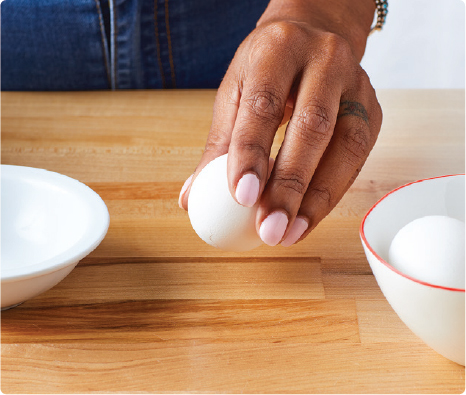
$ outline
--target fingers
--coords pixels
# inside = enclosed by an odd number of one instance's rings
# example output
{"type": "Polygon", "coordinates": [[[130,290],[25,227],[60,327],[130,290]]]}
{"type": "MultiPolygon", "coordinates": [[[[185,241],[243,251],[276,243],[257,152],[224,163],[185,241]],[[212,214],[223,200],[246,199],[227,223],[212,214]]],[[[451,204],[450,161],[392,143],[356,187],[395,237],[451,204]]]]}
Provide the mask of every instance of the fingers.
{"type": "Polygon", "coordinates": [[[291,229],[281,245],[288,246],[305,237],[338,203],[355,180],[375,143],[382,119],[382,114],[377,102],[371,102],[366,99],[371,95],[355,100],[343,98],[340,106],[340,110],[333,137],[316,170],[301,203],[295,223],[301,224],[299,229],[291,229]],[[307,223],[306,227],[302,226],[303,221],[307,223]]]}
{"type": "Polygon", "coordinates": [[[268,178],[268,160],[275,133],[282,121],[289,117],[290,110],[285,111],[288,99],[288,109],[293,105],[293,97],[289,98],[291,89],[298,70],[298,66],[301,62],[296,59],[302,54],[298,51],[290,56],[290,47],[295,45],[294,40],[290,40],[287,30],[297,28],[287,24],[262,29],[255,39],[246,40],[240,47],[221,85],[215,102],[213,121],[204,153],[191,179],[182,189],[179,200],[180,206],[186,209],[191,184],[203,167],[213,159],[228,152],[228,177],[230,192],[240,204],[250,207],[255,204],[263,190],[268,178]]]}
{"type": "MultiPolygon", "coordinates": [[[[302,82],[298,90],[294,111],[286,130],[285,137],[277,157],[273,172],[262,195],[257,217],[257,224],[261,238],[267,245],[276,245],[282,240],[287,230],[294,221],[304,195],[316,169],[332,137],[338,113],[338,105],[341,93],[341,87],[337,84],[331,83],[329,74],[309,70],[302,76],[302,82]]],[[[304,231],[304,221],[298,221],[294,226],[292,234],[304,231]]]]}
{"type": "Polygon", "coordinates": [[[183,186],[180,196],[180,206],[186,209],[190,185],[202,168],[213,159],[228,152],[228,182],[231,194],[242,205],[251,207],[259,201],[256,222],[257,231],[264,242],[272,246],[280,243],[286,247],[304,238],[335,206],[357,176],[375,142],[381,123],[381,111],[368,78],[357,63],[348,44],[340,37],[306,29],[295,23],[273,23],[252,33],[239,49],[219,89],[214,106],[214,117],[204,153],[196,170],[183,186]],[[285,137],[273,167],[269,162],[270,151],[277,128],[288,121],[285,137]]]}
{"type": "MultiPolygon", "coordinates": [[[[212,160],[228,152],[231,139],[231,135],[235,122],[238,110],[240,99],[239,81],[234,77],[238,74],[234,71],[230,70],[221,84],[217,93],[214,104],[213,117],[211,126],[204,151],[200,161],[194,172],[185,182],[181,190],[179,197],[179,206],[187,211],[189,193],[192,182],[203,168],[212,160]]],[[[233,63],[230,69],[234,69],[235,65],[233,63]]]]}
{"type": "Polygon", "coordinates": [[[257,201],[265,187],[268,177],[268,164],[271,148],[275,134],[285,115],[286,105],[297,70],[296,62],[288,57],[279,57],[275,54],[264,53],[252,61],[248,69],[248,77],[244,83],[240,102],[229,148],[228,163],[228,175],[230,191],[239,203],[247,207],[252,207],[257,201]]]}
{"type": "Polygon", "coordinates": [[[353,89],[345,90],[343,85],[339,85],[325,78],[328,74],[318,72],[314,74],[322,77],[303,78],[293,114],[287,128],[284,141],[277,158],[272,175],[262,196],[257,221],[260,236],[265,243],[271,245],[281,244],[288,246],[305,237],[335,206],[350,186],[361,169],[375,142],[381,123],[381,111],[367,77],[361,68],[360,76],[354,82],[353,89]]]}

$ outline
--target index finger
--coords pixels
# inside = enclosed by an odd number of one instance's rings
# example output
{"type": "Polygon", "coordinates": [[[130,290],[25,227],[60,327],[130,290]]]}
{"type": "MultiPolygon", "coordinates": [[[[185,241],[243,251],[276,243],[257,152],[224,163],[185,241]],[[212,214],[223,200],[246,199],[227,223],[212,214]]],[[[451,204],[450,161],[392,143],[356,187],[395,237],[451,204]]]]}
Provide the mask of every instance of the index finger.
{"type": "Polygon", "coordinates": [[[232,131],[234,127],[240,100],[240,95],[239,84],[234,76],[237,75],[230,70],[226,75],[219,88],[214,103],[213,118],[204,151],[199,163],[194,172],[186,181],[180,193],[179,200],[179,206],[186,210],[188,209],[188,197],[192,183],[202,169],[210,162],[214,159],[227,153],[230,145],[232,131]]]}

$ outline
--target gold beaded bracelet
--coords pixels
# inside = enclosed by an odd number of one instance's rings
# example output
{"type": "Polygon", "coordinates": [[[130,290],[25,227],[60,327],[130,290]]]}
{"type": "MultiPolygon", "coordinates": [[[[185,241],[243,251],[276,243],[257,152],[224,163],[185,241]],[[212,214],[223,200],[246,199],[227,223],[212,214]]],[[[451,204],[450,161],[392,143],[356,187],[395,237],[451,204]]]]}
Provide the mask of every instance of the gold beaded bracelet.
{"type": "Polygon", "coordinates": [[[375,0],[376,6],[376,22],[374,26],[372,27],[370,32],[372,33],[377,30],[381,30],[385,22],[388,11],[388,0],[375,0]]]}

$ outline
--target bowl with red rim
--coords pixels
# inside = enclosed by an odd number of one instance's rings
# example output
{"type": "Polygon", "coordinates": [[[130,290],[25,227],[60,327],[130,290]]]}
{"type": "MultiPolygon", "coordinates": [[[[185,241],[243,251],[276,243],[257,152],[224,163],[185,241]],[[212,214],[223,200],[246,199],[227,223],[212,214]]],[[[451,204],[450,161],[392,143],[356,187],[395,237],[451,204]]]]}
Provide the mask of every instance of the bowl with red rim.
{"type": "Polygon", "coordinates": [[[455,218],[464,222],[465,218],[465,174],[436,177],[412,182],[390,192],[379,200],[365,215],[360,225],[360,236],[365,253],[376,280],[384,295],[401,320],[420,338],[429,346],[443,356],[461,365],[465,365],[465,289],[443,286],[419,280],[414,276],[409,276],[396,269],[389,263],[388,256],[391,243],[398,231],[413,220],[426,216],[441,215],[455,218]]]}

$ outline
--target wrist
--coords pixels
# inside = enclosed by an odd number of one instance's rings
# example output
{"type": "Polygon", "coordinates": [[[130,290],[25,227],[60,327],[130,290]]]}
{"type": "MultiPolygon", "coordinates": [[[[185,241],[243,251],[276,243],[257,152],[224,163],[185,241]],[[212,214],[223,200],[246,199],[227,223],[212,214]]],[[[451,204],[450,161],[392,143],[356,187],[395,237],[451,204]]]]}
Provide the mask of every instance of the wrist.
{"type": "Polygon", "coordinates": [[[274,21],[288,21],[303,22],[312,28],[336,34],[344,38],[349,44],[356,58],[360,61],[364,53],[367,39],[370,32],[375,10],[375,0],[290,0],[286,1],[280,0],[271,0],[266,10],[257,23],[257,26],[274,21]]]}

